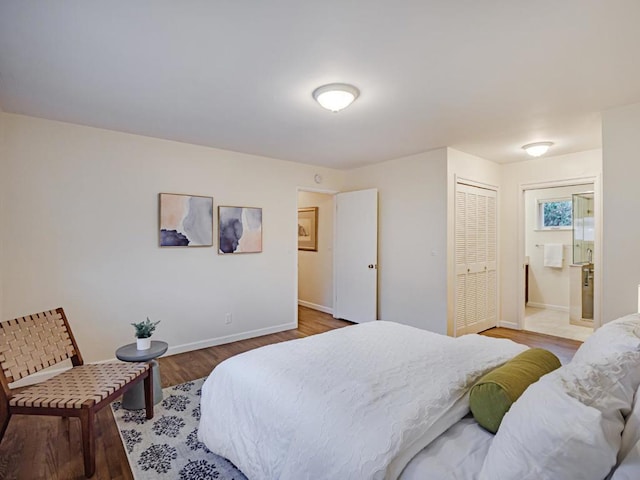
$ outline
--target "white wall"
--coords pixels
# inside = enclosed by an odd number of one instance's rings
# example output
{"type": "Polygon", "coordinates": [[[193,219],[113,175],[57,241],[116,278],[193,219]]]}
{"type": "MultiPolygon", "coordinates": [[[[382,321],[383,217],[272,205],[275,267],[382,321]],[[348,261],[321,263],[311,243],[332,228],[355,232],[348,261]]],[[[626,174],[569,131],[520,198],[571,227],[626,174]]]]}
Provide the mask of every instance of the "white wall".
{"type": "Polygon", "coordinates": [[[529,256],[529,305],[542,308],[549,308],[569,312],[570,280],[570,266],[573,262],[572,247],[573,239],[572,230],[539,230],[538,202],[542,200],[561,199],[571,199],[572,194],[593,190],[593,185],[590,186],[574,186],[529,190],[525,191],[525,255],[529,256]],[[535,245],[543,245],[547,243],[556,243],[563,244],[564,261],[562,268],[543,267],[544,248],[535,245]]]}
{"type": "MultiPolygon", "coordinates": [[[[523,204],[521,193],[522,186],[568,179],[578,179],[599,176],[602,170],[602,150],[596,149],[560,156],[539,158],[521,162],[502,165],[501,170],[500,233],[501,251],[501,324],[505,326],[517,327],[518,317],[524,303],[524,291],[519,291],[519,286],[524,284],[523,252],[518,252],[518,238],[522,238],[523,243],[524,223],[520,210],[523,204]]],[[[598,268],[601,245],[596,245],[594,256],[598,268]]],[[[600,187],[597,181],[594,187],[598,196],[600,187]]],[[[596,203],[596,217],[602,210],[596,203]]]]}
{"type": "MultiPolygon", "coordinates": [[[[448,268],[447,277],[448,303],[448,314],[447,331],[449,335],[453,335],[455,320],[454,316],[455,270],[455,200],[456,184],[457,180],[468,181],[497,189],[497,201],[500,202],[500,165],[495,163],[451,148],[447,148],[447,166],[448,170],[447,189],[447,226],[447,244],[448,248],[447,259],[448,268]]],[[[498,213],[498,229],[500,225],[500,218],[498,213]]],[[[500,248],[500,242],[497,247],[500,248]]]]}
{"type": "Polygon", "coordinates": [[[333,313],[333,255],[334,209],[334,195],[304,191],[300,191],[298,195],[298,208],[318,207],[318,251],[312,251],[298,250],[298,299],[300,304],[328,313],[333,313]]]}
{"type": "Polygon", "coordinates": [[[603,206],[606,219],[604,225],[604,265],[603,320],[607,322],[626,314],[637,311],[638,299],[638,284],[640,284],[640,222],[637,217],[640,210],[640,164],[638,150],[638,141],[640,129],[640,103],[603,112],[603,155],[604,159],[603,186],[603,206]]]}
{"type": "Polygon", "coordinates": [[[352,190],[375,188],[379,189],[379,251],[378,255],[379,319],[399,322],[440,333],[446,333],[447,303],[447,288],[446,284],[447,266],[446,258],[447,246],[447,149],[436,150],[347,171],[345,189],[352,190]]]}
{"type": "MultiPolygon", "coordinates": [[[[519,214],[520,185],[598,175],[602,168],[601,150],[592,151],[501,166],[452,149],[441,149],[344,172],[186,144],[0,113],[0,169],[0,243],[0,311],[4,319],[62,305],[66,308],[88,362],[112,357],[116,346],[132,341],[130,322],[150,318],[163,320],[156,335],[176,347],[192,348],[295,326],[295,295],[297,186],[314,188],[313,173],[323,174],[323,188],[342,191],[369,188],[379,189],[379,317],[446,334],[448,299],[452,294],[447,265],[451,264],[452,203],[447,203],[453,192],[455,176],[499,186],[500,298],[502,324],[515,326],[518,314],[517,276],[521,274],[516,240],[522,225],[519,214]],[[215,248],[161,249],[157,246],[157,195],[160,191],[214,196],[214,204],[262,206],[264,217],[264,253],[218,256],[215,248]],[[224,326],[224,313],[233,312],[234,323],[224,326]]],[[[632,155],[631,133],[637,131],[640,112],[608,111],[609,155],[614,163],[609,185],[627,185],[624,194],[614,187],[609,189],[608,203],[623,213],[640,200],[633,199],[635,172],[626,162],[632,155]]],[[[608,250],[613,261],[604,304],[624,311],[635,310],[638,278],[618,281],[620,270],[633,277],[640,268],[628,268],[626,259],[636,235],[632,235],[622,260],[618,259],[621,217],[614,230],[608,213],[605,236],[616,248],[608,250]]],[[[614,318],[618,314],[609,310],[604,319],[614,318]]]]}
{"type": "Polygon", "coordinates": [[[5,131],[5,153],[2,159],[0,202],[2,279],[3,315],[6,319],[60,306],[65,308],[86,361],[113,358],[117,346],[133,341],[133,329],[128,323],[149,318],[161,321],[155,337],[168,341],[173,351],[250,336],[296,327],[297,187],[314,187],[313,176],[318,171],[324,178],[323,187],[340,190],[344,172],[198,146],[15,115],[2,114],[5,131]],[[263,252],[259,254],[218,255],[216,248],[158,248],[158,196],[159,191],[214,196],[214,204],[263,207],[263,252]],[[233,313],[233,324],[224,325],[225,312],[233,313]]]}

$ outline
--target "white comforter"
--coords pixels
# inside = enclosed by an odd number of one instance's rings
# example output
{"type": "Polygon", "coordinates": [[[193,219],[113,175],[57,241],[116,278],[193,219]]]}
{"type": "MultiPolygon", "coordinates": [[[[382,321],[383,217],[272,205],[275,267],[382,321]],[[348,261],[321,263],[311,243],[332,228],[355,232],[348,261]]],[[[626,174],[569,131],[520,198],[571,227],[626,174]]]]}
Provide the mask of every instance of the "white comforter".
{"type": "Polygon", "coordinates": [[[466,414],[467,389],[484,373],[527,348],[514,342],[473,335],[453,338],[390,322],[379,321],[349,327],[302,339],[268,346],[232,357],[216,367],[203,386],[199,437],[212,451],[229,459],[251,480],[288,479],[296,480],[309,479],[396,479],[413,455],[466,414]]]}

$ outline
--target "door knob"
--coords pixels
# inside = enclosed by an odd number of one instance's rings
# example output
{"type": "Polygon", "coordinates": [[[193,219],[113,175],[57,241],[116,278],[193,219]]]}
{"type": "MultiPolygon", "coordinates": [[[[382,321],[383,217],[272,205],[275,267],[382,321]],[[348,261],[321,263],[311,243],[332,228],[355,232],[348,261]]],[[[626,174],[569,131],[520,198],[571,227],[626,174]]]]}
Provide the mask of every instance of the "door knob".
{"type": "Polygon", "coordinates": [[[376,265],[372,264],[369,264],[368,267],[369,269],[373,269],[376,268],[376,265]]]}

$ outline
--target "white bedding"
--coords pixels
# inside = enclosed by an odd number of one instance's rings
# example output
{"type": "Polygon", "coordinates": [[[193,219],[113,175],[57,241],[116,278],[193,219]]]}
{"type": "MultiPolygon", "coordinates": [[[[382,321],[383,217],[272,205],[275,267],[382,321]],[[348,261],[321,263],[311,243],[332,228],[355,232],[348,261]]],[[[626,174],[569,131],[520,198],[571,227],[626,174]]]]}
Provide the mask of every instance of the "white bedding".
{"type": "Polygon", "coordinates": [[[471,416],[464,418],[450,428],[417,454],[409,463],[403,471],[398,480],[476,480],[478,476],[494,436],[479,425],[471,416]]]}
{"type": "Polygon", "coordinates": [[[228,359],[216,367],[203,386],[199,437],[212,451],[229,459],[251,480],[283,479],[395,479],[414,455],[461,418],[468,410],[467,391],[479,377],[527,348],[511,341],[468,335],[455,339],[395,323],[378,321],[349,327],[306,338],[263,347],[228,359]]]}

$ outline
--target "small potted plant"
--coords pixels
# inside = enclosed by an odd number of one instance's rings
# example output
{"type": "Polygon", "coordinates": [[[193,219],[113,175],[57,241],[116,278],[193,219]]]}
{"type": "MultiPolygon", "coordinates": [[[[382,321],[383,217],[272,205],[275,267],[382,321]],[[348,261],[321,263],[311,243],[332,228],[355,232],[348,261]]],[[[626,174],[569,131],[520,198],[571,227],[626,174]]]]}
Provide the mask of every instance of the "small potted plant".
{"type": "Polygon", "coordinates": [[[150,338],[156,327],[156,326],[160,321],[153,322],[147,317],[146,321],[141,322],[137,323],[131,323],[135,329],[135,336],[137,340],[137,350],[148,350],[151,346],[151,340],[150,338]]]}

